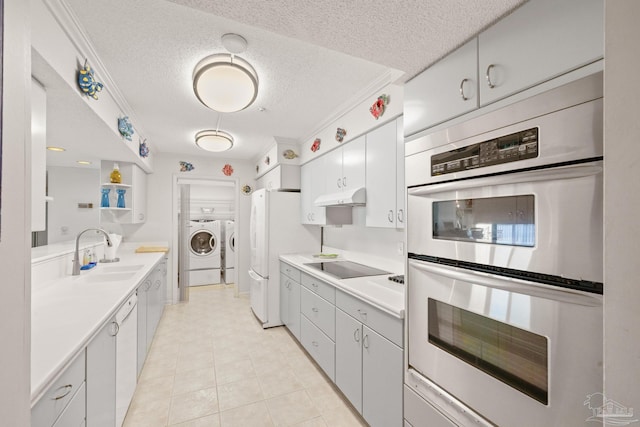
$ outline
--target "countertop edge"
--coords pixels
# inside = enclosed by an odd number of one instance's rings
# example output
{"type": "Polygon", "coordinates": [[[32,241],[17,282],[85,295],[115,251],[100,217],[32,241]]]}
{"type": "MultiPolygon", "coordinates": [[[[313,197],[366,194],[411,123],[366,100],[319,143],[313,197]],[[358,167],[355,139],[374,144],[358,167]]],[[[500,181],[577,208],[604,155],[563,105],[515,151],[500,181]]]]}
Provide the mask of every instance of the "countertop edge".
{"type": "MultiPolygon", "coordinates": [[[[292,257],[299,257],[305,255],[295,254],[283,254],[279,256],[280,261],[284,262],[298,269],[303,272],[328,283],[340,290],[356,298],[360,299],[378,309],[398,319],[404,319],[405,308],[396,309],[385,305],[365,294],[366,293],[359,292],[351,288],[340,280],[332,276],[325,274],[306,266],[302,263],[297,261],[292,257]]],[[[345,259],[339,258],[338,260],[343,260],[345,259]]],[[[379,276],[371,276],[374,277],[381,277],[379,276]]]]}

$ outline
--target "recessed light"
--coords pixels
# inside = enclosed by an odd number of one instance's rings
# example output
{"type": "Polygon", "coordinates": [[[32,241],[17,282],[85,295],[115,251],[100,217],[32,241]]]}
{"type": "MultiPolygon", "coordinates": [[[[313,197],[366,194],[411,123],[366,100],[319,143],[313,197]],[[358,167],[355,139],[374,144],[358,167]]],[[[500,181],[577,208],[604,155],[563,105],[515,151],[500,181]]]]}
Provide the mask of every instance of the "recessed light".
{"type": "Polygon", "coordinates": [[[66,149],[61,147],[50,146],[46,146],[47,150],[58,152],[62,152],[66,151],[66,149]]]}
{"type": "Polygon", "coordinates": [[[76,162],[79,164],[82,165],[91,165],[92,163],[93,162],[80,160],[76,162]]]}

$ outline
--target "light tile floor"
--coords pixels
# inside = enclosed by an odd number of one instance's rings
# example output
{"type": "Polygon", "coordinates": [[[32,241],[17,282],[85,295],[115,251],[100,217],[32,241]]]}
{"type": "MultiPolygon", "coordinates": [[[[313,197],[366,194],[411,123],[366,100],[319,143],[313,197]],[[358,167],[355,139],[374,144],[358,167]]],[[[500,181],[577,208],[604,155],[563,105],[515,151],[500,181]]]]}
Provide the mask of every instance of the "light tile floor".
{"type": "Polygon", "coordinates": [[[166,307],[155,336],[124,424],[127,427],[187,426],[191,427],[228,426],[250,427],[271,426],[363,426],[367,425],[319,368],[306,354],[284,327],[262,329],[250,310],[248,297],[234,297],[234,286],[215,285],[190,289],[190,302],[166,307]]]}

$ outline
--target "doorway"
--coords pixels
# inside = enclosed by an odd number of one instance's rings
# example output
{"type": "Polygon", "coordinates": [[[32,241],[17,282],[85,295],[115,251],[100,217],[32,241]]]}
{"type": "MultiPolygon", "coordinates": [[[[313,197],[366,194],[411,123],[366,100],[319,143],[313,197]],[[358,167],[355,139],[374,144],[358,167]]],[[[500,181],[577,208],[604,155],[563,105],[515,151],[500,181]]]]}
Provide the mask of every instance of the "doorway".
{"type": "Polygon", "coordinates": [[[173,247],[178,249],[172,255],[172,294],[174,303],[189,300],[189,290],[196,286],[215,285],[234,288],[234,296],[238,295],[236,268],[238,264],[238,253],[235,249],[235,243],[238,239],[238,213],[237,180],[232,179],[226,180],[210,177],[185,177],[181,175],[174,175],[173,184],[173,247]]]}

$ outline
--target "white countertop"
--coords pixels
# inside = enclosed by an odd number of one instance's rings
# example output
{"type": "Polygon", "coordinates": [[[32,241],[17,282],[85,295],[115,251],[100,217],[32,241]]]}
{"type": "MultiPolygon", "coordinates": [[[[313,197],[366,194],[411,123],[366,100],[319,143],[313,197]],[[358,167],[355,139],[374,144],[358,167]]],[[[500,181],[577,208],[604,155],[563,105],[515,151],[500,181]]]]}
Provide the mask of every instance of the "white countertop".
{"type": "Polygon", "coordinates": [[[81,276],[67,276],[51,282],[49,286],[37,288],[32,292],[31,339],[31,404],[35,403],[46,389],[76,356],[133,292],[142,280],[165,255],[165,253],[135,253],[135,249],[140,243],[129,243],[119,246],[118,253],[121,262],[105,264],[99,264],[93,269],[81,272],[81,276]],[[109,267],[133,266],[142,266],[129,277],[123,280],[107,281],[92,281],[92,277],[109,273],[109,267]]]}
{"type": "MultiPolygon", "coordinates": [[[[396,317],[404,318],[405,308],[405,302],[404,295],[405,289],[404,285],[387,280],[389,276],[403,273],[395,273],[383,275],[346,279],[339,279],[304,264],[309,263],[343,261],[353,261],[349,258],[341,255],[334,259],[324,259],[315,257],[311,254],[282,254],[279,259],[289,264],[308,274],[331,284],[337,288],[345,292],[363,300],[376,307],[396,317]]],[[[359,260],[357,262],[365,264],[359,260]]]]}

